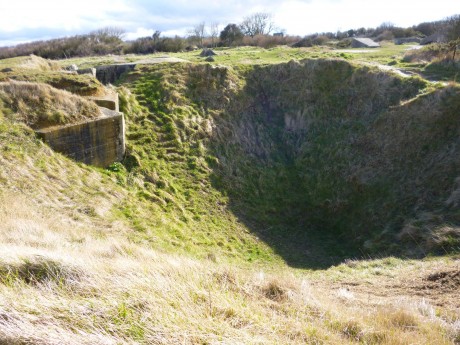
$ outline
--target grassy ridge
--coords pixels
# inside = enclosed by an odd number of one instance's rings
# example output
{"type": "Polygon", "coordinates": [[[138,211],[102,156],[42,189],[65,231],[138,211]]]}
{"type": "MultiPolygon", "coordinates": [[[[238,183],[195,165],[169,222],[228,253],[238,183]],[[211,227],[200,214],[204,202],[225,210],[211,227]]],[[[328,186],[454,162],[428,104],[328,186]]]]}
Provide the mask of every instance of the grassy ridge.
{"type": "Polygon", "coordinates": [[[93,103],[66,91],[58,90],[46,84],[12,81],[7,82],[0,82],[0,99],[3,101],[4,107],[9,109],[16,121],[20,121],[35,129],[56,125],[61,125],[73,122],[82,121],[99,116],[100,112],[97,106],[93,103]]]}

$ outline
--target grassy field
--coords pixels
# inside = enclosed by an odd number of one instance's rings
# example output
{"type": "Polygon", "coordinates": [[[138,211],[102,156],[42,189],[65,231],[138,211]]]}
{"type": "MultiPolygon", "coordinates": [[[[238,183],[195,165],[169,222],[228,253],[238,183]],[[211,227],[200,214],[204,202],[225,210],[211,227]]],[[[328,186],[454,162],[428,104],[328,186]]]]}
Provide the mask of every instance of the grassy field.
{"type": "MultiPolygon", "coordinates": [[[[338,49],[333,46],[322,46],[307,48],[293,48],[285,46],[280,46],[267,49],[256,47],[215,48],[216,55],[211,63],[217,65],[221,64],[233,66],[238,65],[247,65],[274,64],[294,60],[331,58],[332,59],[343,59],[360,63],[384,66],[388,69],[397,70],[410,74],[417,74],[429,80],[446,82],[458,80],[459,69],[457,65],[449,63],[445,53],[436,51],[441,48],[430,46],[420,49],[412,44],[395,45],[391,42],[383,41],[380,48],[373,49],[357,48],[338,49]],[[418,55],[423,57],[419,59],[413,59],[418,55]]],[[[174,53],[161,53],[145,55],[134,55],[79,58],[68,59],[60,62],[61,67],[75,64],[83,68],[93,67],[103,65],[122,63],[132,63],[149,60],[153,62],[160,57],[173,57],[196,63],[205,62],[205,58],[200,56],[200,50],[188,52],[174,53]]]]}
{"type": "MultiPolygon", "coordinates": [[[[395,45],[391,43],[384,43],[381,48],[375,49],[335,49],[331,47],[324,46],[307,48],[292,48],[285,46],[280,46],[268,49],[257,47],[217,48],[212,49],[218,54],[214,57],[216,63],[231,64],[258,64],[286,62],[292,59],[297,60],[317,58],[342,58],[354,60],[378,62],[384,64],[390,63],[393,60],[402,58],[407,50],[413,47],[412,45],[395,45]]],[[[164,56],[178,57],[193,62],[204,62],[205,58],[200,56],[201,50],[177,53],[159,53],[147,55],[132,55],[104,57],[77,58],[64,60],[59,63],[62,65],[76,64],[83,67],[90,67],[114,63],[133,62],[164,56]]]]}
{"type": "Polygon", "coordinates": [[[190,62],[139,65],[117,83],[121,108],[126,116],[127,157],[104,170],[77,163],[51,150],[37,139],[24,117],[37,107],[26,96],[37,102],[46,98],[47,110],[66,109],[63,121],[72,120],[72,113],[86,101],[48,86],[69,91],[79,85],[96,93],[105,91],[97,80],[60,71],[60,67],[75,63],[82,68],[112,63],[155,60],[158,55],[72,59],[52,63],[33,58],[0,60],[0,78],[46,84],[28,84],[19,91],[0,82],[0,141],[0,344],[460,344],[460,334],[459,177],[459,88],[454,83],[434,85],[419,77],[404,77],[375,65],[407,68],[402,61],[406,46],[385,45],[380,50],[344,52],[328,48],[292,49],[287,47],[218,49],[214,64],[203,63],[197,52],[170,54],[190,62]],[[14,108],[14,100],[24,102],[23,108],[14,108]]]}

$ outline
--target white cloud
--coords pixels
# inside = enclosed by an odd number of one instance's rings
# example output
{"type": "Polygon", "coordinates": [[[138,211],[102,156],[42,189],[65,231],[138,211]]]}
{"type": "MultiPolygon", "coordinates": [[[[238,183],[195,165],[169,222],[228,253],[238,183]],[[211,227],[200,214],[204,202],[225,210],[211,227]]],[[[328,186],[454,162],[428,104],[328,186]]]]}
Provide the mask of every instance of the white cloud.
{"type": "Polygon", "coordinates": [[[123,38],[126,40],[133,40],[139,37],[143,37],[152,36],[154,32],[154,30],[152,29],[140,28],[136,28],[138,29],[134,32],[127,32],[124,36],[123,38]]]}
{"type": "Polygon", "coordinates": [[[129,12],[130,8],[124,0],[79,0],[78,2],[66,0],[42,0],[38,1],[20,0],[2,1],[0,4],[0,31],[7,32],[12,32],[27,29],[60,29],[64,31],[78,30],[88,26],[101,23],[98,27],[116,23],[114,16],[123,13],[129,12]]]}
{"type": "Polygon", "coordinates": [[[437,0],[435,4],[431,1],[424,0],[414,1],[389,0],[383,1],[355,0],[333,0],[325,1],[315,0],[307,3],[299,0],[282,1],[276,12],[275,19],[277,23],[291,34],[305,34],[309,33],[342,30],[363,27],[375,27],[384,22],[391,22],[399,26],[410,26],[425,21],[438,20],[456,13],[460,10],[457,1],[447,0],[437,0]]]}
{"type": "Polygon", "coordinates": [[[238,23],[246,16],[257,11],[269,12],[273,14],[275,23],[289,33],[303,35],[315,32],[332,31],[363,27],[373,27],[388,21],[400,26],[409,26],[425,21],[437,20],[459,12],[458,0],[438,0],[434,3],[426,0],[388,0],[384,1],[354,0],[237,0],[230,1],[188,0],[81,0],[77,2],[68,0],[1,0],[0,5],[0,42],[14,42],[47,37],[58,37],[84,33],[106,26],[118,26],[127,30],[127,39],[150,35],[155,30],[160,30],[164,35],[185,34],[188,28],[202,21],[211,22],[218,22],[223,25],[230,23],[238,23]]]}
{"type": "Polygon", "coordinates": [[[180,36],[182,37],[187,35],[188,33],[188,29],[184,28],[183,29],[169,30],[162,32],[162,37],[169,37],[180,36]]]}

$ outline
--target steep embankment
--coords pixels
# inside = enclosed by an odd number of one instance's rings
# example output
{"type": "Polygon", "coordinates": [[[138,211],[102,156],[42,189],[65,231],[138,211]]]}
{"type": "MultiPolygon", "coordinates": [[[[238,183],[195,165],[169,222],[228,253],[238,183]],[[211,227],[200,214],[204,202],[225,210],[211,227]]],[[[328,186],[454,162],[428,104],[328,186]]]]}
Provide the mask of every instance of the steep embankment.
{"type": "Polygon", "coordinates": [[[136,100],[125,92],[124,105],[126,114],[131,114],[128,136],[131,146],[131,154],[126,161],[129,172],[142,179],[148,192],[165,201],[161,194],[166,189],[171,200],[176,200],[191,217],[209,216],[216,204],[209,196],[218,191],[229,198],[217,204],[229,209],[250,229],[292,265],[311,266],[365,254],[424,254],[458,248],[459,215],[455,181],[460,171],[457,106],[459,101],[459,90],[455,87],[426,91],[424,95],[418,96],[427,85],[418,78],[405,78],[367,67],[355,66],[343,61],[307,60],[277,65],[235,68],[185,64],[140,67],[125,77],[124,83],[136,96],[136,100]],[[167,187],[161,180],[165,175],[174,183],[167,187]]]}

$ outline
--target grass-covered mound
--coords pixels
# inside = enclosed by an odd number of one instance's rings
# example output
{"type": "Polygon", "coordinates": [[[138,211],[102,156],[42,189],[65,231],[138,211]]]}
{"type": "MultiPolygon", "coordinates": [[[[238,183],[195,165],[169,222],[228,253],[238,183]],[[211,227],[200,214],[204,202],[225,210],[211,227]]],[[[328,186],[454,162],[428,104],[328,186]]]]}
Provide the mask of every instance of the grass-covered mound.
{"type": "Polygon", "coordinates": [[[16,120],[22,122],[35,129],[78,122],[97,117],[100,115],[100,111],[96,104],[83,98],[66,91],[56,89],[46,84],[14,81],[0,82],[0,99],[3,103],[3,105],[16,120]]]}
{"type": "Polygon", "coordinates": [[[27,57],[20,57],[0,60],[0,82],[7,82],[11,80],[20,81],[25,81],[37,83],[45,83],[50,85],[55,88],[71,92],[78,95],[85,96],[96,96],[103,93],[103,85],[94,77],[88,74],[82,74],[80,75],[75,72],[70,72],[65,69],[68,65],[67,63],[62,66],[56,62],[48,60],[32,55],[27,57]]]}

